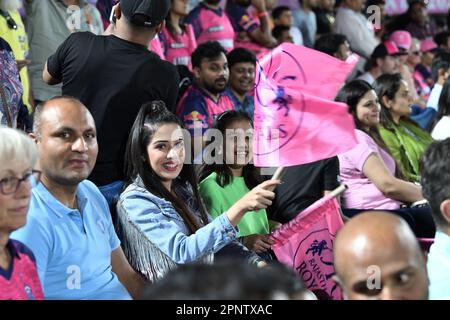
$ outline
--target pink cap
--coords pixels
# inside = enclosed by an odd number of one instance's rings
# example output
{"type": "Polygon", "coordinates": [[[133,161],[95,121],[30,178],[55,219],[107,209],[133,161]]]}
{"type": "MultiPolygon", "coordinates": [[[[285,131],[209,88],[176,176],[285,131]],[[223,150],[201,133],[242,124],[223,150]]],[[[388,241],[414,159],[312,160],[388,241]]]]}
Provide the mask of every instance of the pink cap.
{"type": "Polygon", "coordinates": [[[428,52],[437,48],[438,48],[437,44],[430,38],[429,38],[422,40],[420,46],[420,50],[423,52],[428,52]]]}
{"type": "Polygon", "coordinates": [[[402,30],[398,30],[398,31],[393,32],[389,38],[389,40],[394,42],[397,46],[398,47],[407,50],[409,50],[411,46],[412,40],[411,34],[407,31],[402,30]]]}

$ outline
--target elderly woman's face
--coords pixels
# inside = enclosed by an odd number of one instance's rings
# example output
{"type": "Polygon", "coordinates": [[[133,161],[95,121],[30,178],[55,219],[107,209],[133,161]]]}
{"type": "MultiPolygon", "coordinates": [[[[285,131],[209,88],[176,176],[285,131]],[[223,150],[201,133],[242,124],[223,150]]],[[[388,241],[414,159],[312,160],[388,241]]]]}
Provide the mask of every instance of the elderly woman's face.
{"type": "Polygon", "coordinates": [[[22,181],[19,186],[15,191],[5,187],[11,180],[16,178],[21,179],[26,176],[29,175],[32,169],[29,165],[29,163],[18,161],[18,162],[5,165],[0,165],[0,231],[10,233],[25,225],[31,196],[31,186],[29,180],[22,181]]]}

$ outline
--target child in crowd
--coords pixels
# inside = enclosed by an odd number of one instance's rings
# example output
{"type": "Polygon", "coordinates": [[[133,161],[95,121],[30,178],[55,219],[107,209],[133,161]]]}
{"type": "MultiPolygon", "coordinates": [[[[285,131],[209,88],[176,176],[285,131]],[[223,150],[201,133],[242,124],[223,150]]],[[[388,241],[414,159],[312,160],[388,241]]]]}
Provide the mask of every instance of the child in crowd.
{"type": "MultiPolygon", "coordinates": [[[[210,214],[214,217],[218,217],[246,195],[250,190],[263,181],[256,167],[250,163],[253,155],[252,140],[252,133],[253,129],[251,119],[247,113],[240,111],[226,111],[218,117],[213,128],[219,130],[223,139],[223,144],[218,151],[218,156],[213,163],[202,167],[199,187],[200,193],[210,214]]],[[[269,229],[269,224],[265,208],[258,211],[249,212],[242,218],[239,224],[239,237],[245,246],[259,254],[267,253],[273,243],[268,237],[269,229]]],[[[269,253],[262,256],[270,260],[269,253]]]]}

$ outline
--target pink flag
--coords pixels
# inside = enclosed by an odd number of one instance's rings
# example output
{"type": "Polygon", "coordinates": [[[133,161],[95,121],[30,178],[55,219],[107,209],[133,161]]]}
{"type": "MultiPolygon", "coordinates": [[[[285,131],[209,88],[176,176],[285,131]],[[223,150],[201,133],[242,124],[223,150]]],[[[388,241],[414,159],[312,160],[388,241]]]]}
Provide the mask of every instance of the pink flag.
{"type": "Polygon", "coordinates": [[[334,101],[336,94],[356,65],[359,57],[355,54],[351,55],[346,61],[343,61],[324,53],[302,46],[297,45],[290,43],[284,43],[274,49],[259,60],[259,72],[256,77],[256,86],[263,85],[288,87],[297,89],[304,93],[334,101]]]}
{"type": "Polygon", "coordinates": [[[259,65],[259,72],[256,79],[254,125],[254,162],[256,166],[265,166],[269,167],[297,165],[316,161],[331,157],[349,150],[357,144],[352,116],[347,112],[347,105],[331,101],[356,63],[353,56],[350,62],[344,62],[317,51],[292,44],[283,44],[262,59],[259,65]]]}
{"type": "Polygon", "coordinates": [[[342,295],[340,289],[332,279],[335,272],[333,258],[333,244],[337,231],[344,225],[339,210],[339,205],[336,199],[328,196],[323,198],[312,205],[299,214],[295,219],[277,229],[271,236],[275,243],[272,248],[279,261],[294,269],[303,280],[308,289],[316,293],[321,298],[336,300],[342,300],[342,295]]]}

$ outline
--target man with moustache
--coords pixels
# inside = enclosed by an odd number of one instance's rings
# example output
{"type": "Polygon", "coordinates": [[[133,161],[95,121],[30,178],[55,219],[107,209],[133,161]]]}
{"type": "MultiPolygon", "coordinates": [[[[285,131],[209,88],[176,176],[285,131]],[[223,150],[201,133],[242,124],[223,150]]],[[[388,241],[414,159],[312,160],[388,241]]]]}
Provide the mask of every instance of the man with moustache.
{"type": "Polygon", "coordinates": [[[193,146],[203,145],[203,133],[212,126],[213,120],[220,114],[227,110],[234,110],[234,105],[232,100],[225,93],[229,77],[229,71],[226,53],[225,49],[217,41],[210,41],[198,46],[192,56],[193,73],[195,81],[182,98],[177,107],[177,114],[191,134],[194,141],[193,146]],[[199,140],[202,142],[195,142],[199,140]]]}
{"type": "Polygon", "coordinates": [[[337,274],[333,277],[343,291],[344,300],[428,300],[428,281],[425,258],[415,236],[405,220],[388,212],[374,211],[362,213],[350,219],[338,233],[334,245],[334,265],[337,274]]]}
{"type": "Polygon", "coordinates": [[[97,187],[87,179],[93,168],[98,154],[98,149],[94,119],[87,109],[80,101],[70,97],[56,97],[37,107],[34,116],[34,132],[32,136],[36,142],[39,153],[38,167],[42,172],[40,183],[33,188],[27,224],[11,236],[25,244],[34,252],[40,280],[43,286],[45,298],[61,300],[98,299],[113,300],[130,299],[130,293],[134,298],[138,297],[144,284],[128,263],[120,246],[120,242],[114,230],[107,203],[97,187]]]}

